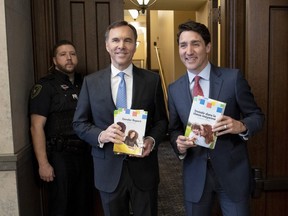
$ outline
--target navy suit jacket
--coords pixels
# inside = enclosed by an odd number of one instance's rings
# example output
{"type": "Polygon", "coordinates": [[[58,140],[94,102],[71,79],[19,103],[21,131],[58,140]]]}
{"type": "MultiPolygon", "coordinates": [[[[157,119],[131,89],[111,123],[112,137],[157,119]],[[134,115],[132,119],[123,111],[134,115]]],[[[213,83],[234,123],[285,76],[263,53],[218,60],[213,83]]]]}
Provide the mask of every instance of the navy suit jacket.
{"type": "MultiPolygon", "coordinates": [[[[105,143],[104,147],[100,149],[98,141],[99,134],[114,122],[114,117],[113,113],[116,108],[112,98],[111,83],[111,66],[85,77],[83,83],[74,117],[73,124],[74,129],[78,136],[92,146],[92,153],[94,164],[94,179],[96,188],[105,192],[113,192],[118,185],[122,170],[123,160],[127,157],[124,155],[117,155],[113,153],[113,143],[105,143]]],[[[135,183],[140,189],[149,190],[155,187],[159,182],[159,173],[157,151],[159,143],[166,133],[168,124],[161,84],[160,76],[156,73],[142,69],[133,66],[133,92],[131,109],[142,109],[148,112],[148,117],[146,125],[146,132],[145,136],[152,136],[155,140],[155,147],[148,157],[142,158],[136,158],[130,157],[128,161],[129,170],[135,183]]]]}
{"type": "MultiPolygon", "coordinates": [[[[213,167],[221,185],[232,200],[237,201],[248,197],[251,190],[251,172],[246,142],[238,134],[229,134],[218,137],[214,151],[200,146],[193,148],[189,148],[183,163],[184,193],[186,200],[193,202],[198,202],[203,192],[207,167],[207,157],[209,153],[213,167]]],[[[252,136],[263,127],[264,116],[260,109],[257,105],[251,92],[250,87],[238,69],[219,68],[212,65],[210,75],[210,88],[209,97],[227,103],[224,114],[238,120],[242,119],[246,126],[249,132],[248,136],[252,136]]],[[[176,144],[176,140],[179,135],[183,135],[186,127],[192,103],[192,97],[190,92],[188,75],[186,74],[169,86],[168,91],[169,121],[170,121],[169,128],[170,140],[175,152],[179,154],[176,144]]]]}

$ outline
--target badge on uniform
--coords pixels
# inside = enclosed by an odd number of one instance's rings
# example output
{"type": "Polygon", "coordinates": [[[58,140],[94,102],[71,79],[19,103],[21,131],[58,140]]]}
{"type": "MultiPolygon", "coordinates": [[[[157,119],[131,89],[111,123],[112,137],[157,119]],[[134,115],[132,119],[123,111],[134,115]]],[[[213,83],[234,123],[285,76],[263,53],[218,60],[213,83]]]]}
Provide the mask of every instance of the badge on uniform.
{"type": "Polygon", "coordinates": [[[31,96],[30,94],[32,100],[33,99],[40,93],[40,92],[42,88],[42,85],[38,84],[36,84],[33,88],[31,92],[31,96]]]}
{"type": "Polygon", "coordinates": [[[72,94],[72,98],[75,100],[78,100],[78,98],[77,94],[72,94]]]}
{"type": "Polygon", "coordinates": [[[62,89],[66,91],[66,90],[70,87],[64,84],[62,85],[60,85],[62,89]]]}

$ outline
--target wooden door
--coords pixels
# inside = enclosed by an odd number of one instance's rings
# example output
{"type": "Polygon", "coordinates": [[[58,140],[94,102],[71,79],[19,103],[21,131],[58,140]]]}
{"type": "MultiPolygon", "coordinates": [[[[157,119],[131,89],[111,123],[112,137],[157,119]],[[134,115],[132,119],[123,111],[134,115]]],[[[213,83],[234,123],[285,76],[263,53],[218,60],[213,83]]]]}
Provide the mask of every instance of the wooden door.
{"type": "MultiPolygon", "coordinates": [[[[56,41],[63,39],[71,40],[75,44],[79,60],[78,69],[83,75],[89,74],[105,67],[109,66],[110,60],[105,47],[105,40],[104,36],[106,28],[110,23],[124,18],[123,0],[79,0],[75,1],[71,0],[32,0],[32,12],[33,34],[34,55],[35,81],[45,75],[52,64],[51,54],[51,50],[56,41]]],[[[104,215],[102,210],[100,198],[98,193],[95,188],[95,193],[94,207],[91,211],[91,215],[95,215],[100,216],[104,215]]],[[[47,215],[46,196],[45,189],[42,187],[40,191],[42,202],[42,215],[47,215]]]]}
{"type": "Polygon", "coordinates": [[[247,3],[247,43],[246,45],[247,49],[246,56],[247,62],[246,66],[248,79],[253,87],[256,94],[256,98],[266,115],[266,125],[264,131],[250,147],[252,158],[252,162],[262,168],[263,174],[263,181],[261,186],[263,190],[261,197],[253,201],[253,215],[270,216],[284,216],[288,215],[288,165],[287,161],[288,149],[288,135],[287,131],[288,125],[288,113],[287,109],[288,101],[288,89],[287,85],[288,81],[288,44],[287,40],[288,36],[288,0],[249,0],[247,3]]]}
{"type": "Polygon", "coordinates": [[[51,50],[56,41],[63,39],[67,39],[72,41],[76,47],[79,59],[78,69],[84,74],[88,74],[107,66],[110,62],[110,59],[106,50],[105,45],[104,35],[106,28],[110,23],[124,18],[124,6],[122,0],[80,0],[76,1],[68,0],[32,0],[32,9],[33,31],[35,78],[37,80],[46,74],[48,68],[52,65],[51,56],[51,50]]]}
{"type": "Polygon", "coordinates": [[[288,149],[288,134],[286,130],[288,127],[288,113],[287,109],[288,101],[288,44],[287,40],[288,36],[288,0],[221,0],[221,65],[223,66],[240,68],[250,84],[256,100],[266,117],[266,122],[263,131],[248,141],[251,162],[253,166],[259,168],[257,184],[258,198],[252,198],[251,215],[256,216],[284,216],[288,215],[288,165],[287,161],[288,149]]]}
{"type": "Polygon", "coordinates": [[[110,62],[110,59],[105,47],[105,41],[104,36],[107,26],[112,22],[123,18],[124,16],[123,1],[119,0],[80,0],[76,1],[68,0],[55,0],[56,40],[63,39],[68,39],[74,42],[77,49],[79,60],[79,70],[87,74],[98,70],[108,66],[110,62]]]}

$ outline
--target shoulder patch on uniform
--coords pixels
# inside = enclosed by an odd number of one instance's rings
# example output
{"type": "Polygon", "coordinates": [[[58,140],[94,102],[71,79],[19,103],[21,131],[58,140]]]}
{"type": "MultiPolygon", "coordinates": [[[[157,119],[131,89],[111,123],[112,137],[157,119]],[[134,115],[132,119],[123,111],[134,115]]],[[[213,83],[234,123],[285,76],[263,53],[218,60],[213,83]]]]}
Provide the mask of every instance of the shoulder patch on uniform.
{"type": "Polygon", "coordinates": [[[32,90],[31,93],[31,99],[34,99],[40,92],[42,88],[42,85],[38,84],[36,84],[32,90]]]}

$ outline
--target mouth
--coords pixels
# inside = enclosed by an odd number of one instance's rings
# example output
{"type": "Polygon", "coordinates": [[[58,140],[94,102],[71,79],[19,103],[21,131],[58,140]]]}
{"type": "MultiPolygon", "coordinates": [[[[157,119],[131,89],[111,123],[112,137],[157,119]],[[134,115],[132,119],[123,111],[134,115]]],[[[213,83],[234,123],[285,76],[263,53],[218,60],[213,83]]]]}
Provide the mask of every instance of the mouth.
{"type": "Polygon", "coordinates": [[[126,53],[122,52],[116,52],[115,54],[118,56],[122,57],[126,56],[126,53]]]}
{"type": "Polygon", "coordinates": [[[73,68],[74,66],[74,64],[66,64],[66,67],[69,68],[73,68]]]}
{"type": "Polygon", "coordinates": [[[193,63],[197,61],[197,57],[186,57],[185,60],[187,63],[193,63]]]}

